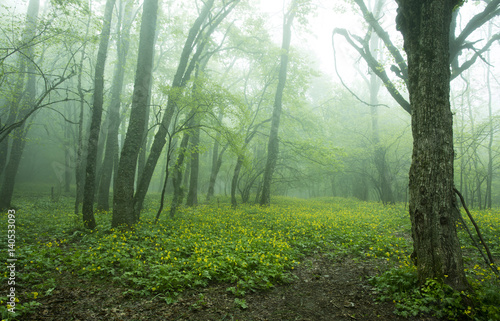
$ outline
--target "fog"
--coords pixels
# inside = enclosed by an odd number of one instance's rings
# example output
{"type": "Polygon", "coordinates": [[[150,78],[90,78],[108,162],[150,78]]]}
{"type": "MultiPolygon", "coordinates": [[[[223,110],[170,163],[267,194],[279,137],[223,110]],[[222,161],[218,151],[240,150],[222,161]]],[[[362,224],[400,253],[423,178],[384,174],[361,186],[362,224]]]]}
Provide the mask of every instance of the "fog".
{"type": "MultiPolygon", "coordinates": [[[[160,1],[156,26],[151,82],[144,130],[136,162],[135,185],[138,184],[155,140],[155,136],[174,96],[177,100],[165,136],[167,141],[157,159],[149,184],[149,193],[161,193],[168,172],[165,193],[167,199],[175,194],[172,179],[178,173],[186,193],[194,183],[198,202],[215,195],[233,196],[239,202],[256,202],[262,189],[276,89],[278,85],[284,16],[290,5],[287,1],[243,1],[234,6],[216,1],[212,9],[212,18],[228,10],[224,19],[205,22],[203,32],[210,37],[197,57],[196,50],[202,46],[202,37],[195,38],[187,62],[197,66],[181,86],[173,81],[189,31],[204,8],[201,1],[171,1],[160,1]],[[179,149],[184,136],[199,132],[199,141],[179,149]],[[196,178],[190,180],[191,162],[199,168],[196,178]],[[175,168],[179,155],[186,155],[183,166],[175,168]],[[213,169],[220,157],[219,171],[213,169]]],[[[407,88],[395,57],[370,25],[357,2],[316,1],[300,3],[291,28],[291,40],[287,77],[282,96],[282,113],[278,131],[279,152],[272,177],[271,194],[302,197],[339,196],[390,203],[407,201],[408,172],[411,163],[412,141],[410,115],[385,87],[393,88],[403,101],[409,101],[407,88]],[[354,46],[371,54],[387,76],[385,85],[366,60],[354,46]]],[[[1,9],[0,59],[0,113],[2,136],[2,185],[7,203],[24,193],[36,193],[53,197],[74,197],[83,191],[91,118],[94,111],[97,57],[104,19],[105,1],[78,1],[74,2],[40,1],[35,26],[26,21],[27,1],[7,1],[1,9]],[[8,163],[15,174],[6,176],[8,163]],[[20,154],[18,167],[14,165],[15,155],[20,154]],[[5,186],[15,186],[12,195],[5,186]],[[23,146],[12,152],[17,143],[23,146]]],[[[473,207],[497,205],[500,198],[499,147],[498,17],[494,15],[476,25],[467,24],[487,7],[483,1],[469,1],[457,10],[455,36],[470,28],[451,66],[451,102],[454,115],[455,159],[455,184],[473,207]]],[[[114,6],[104,67],[102,114],[95,156],[95,197],[105,171],[115,178],[130,119],[139,46],[142,8],[138,2],[117,1],[114,6]],[[119,124],[113,158],[112,167],[103,166],[112,120],[119,124]],[[118,90],[120,113],[110,112],[114,90],[118,90]],[[113,89],[119,67],[125,71],[121,88],[113,89]],[[126,56],[120,58],[117,47],[129,46],[126,56]]],[[[379,0],[363,2],[399,54],[406,59],[401,33],[396,28],[396,2],[379,0]]],[[[114,196],[111,182],[109,198],[114,196]]]]}

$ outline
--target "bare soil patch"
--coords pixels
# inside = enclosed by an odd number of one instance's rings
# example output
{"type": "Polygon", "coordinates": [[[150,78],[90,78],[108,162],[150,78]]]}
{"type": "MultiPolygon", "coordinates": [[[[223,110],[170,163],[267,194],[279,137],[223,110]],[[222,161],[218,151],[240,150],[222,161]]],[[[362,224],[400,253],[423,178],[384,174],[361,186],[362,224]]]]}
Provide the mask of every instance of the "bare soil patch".
{"type": "Polygon", "coordinates": [[[433,318],[418,318],[406,319],[394,315],[394,304],[390,302],[377,302],[367,278],[379,272],[373,260],[356,261],[348,257],[331,259],[325,254],[317,254],[304,260],[294,272],[294,279],[290,284],[279,285],[268,291],[260,291],[248,294],[244,297],[246,309],[235,302],[236,297],[227,291],[228,284],[216,284],[203,288],[185,291],[175,303],[167,304],[164,299],[157,297],[128,297],[123,294],[125,289],[116,287],[111,284],[98,283],[77,279],[68,275],[60,279],[60,283],[51,295],[40,299],[41,306],[33,313],[22,319],[35,321],[104,320],[169,320],[182,321],[193,320],[200,321],[217,320],[272,321],[295,320],[299,321],[348,320],[437,320],[433,318]]]}

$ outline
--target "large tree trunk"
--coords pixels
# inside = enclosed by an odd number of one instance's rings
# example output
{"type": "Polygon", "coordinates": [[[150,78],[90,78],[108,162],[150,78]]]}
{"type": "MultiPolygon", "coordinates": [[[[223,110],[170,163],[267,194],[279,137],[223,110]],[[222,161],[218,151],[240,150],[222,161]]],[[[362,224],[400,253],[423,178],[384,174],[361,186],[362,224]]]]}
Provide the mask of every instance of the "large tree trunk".
{"type": "Polygon", "coordinates": [[[271,183],[279,152],[279,140],[278,133],[282,107],[282,98],[284,89],[286,84],[289,53],[291,38],[291,28],[296,12],[297,0],[293,0],[290,8],[288,12],[284,17],[283,22],[283,26],[282,51],[280,65],[278,84],[276,91],[273,109],[271,127],[268,145],[268,153],[266,165],[264,173],[262,193],[260,201],[260,205],[269,205],[270,203],[271,183]]]}
{"type": "Polygon", "coordinates": [[[82,208],[83,220],[84,226],[89,229],[94,229],[96,225],[93,210],[95,189],[98,146],[103,106],[104,82],[104,72],[109,40],[111,25],[112,14],[115,0],[107,0],[104,14],[103,27],[100,40],[95,70],[93,103],[90,130],[87,149],[87,156],[82,208]]]}
{"type": "Polygon", "coordinates": [[[147,113],[150,91],[150,83],[152,79],[151,75],[152,71],[158,6],[158,0],[145,0],[144,5],[141,26],[138,57],[134,88],[130,118],[126,136],[121,153],[118,168],[118,175],[116,178],[116,185],[114,189],[112,226],[116,227],[123,224],[130,226],[137,222],[138,217],[135,216],[134,209],[134,184],[138,155],[142,142],[145,129],[145,120],[147,113]]]}
{"type": "Polygon", "coordinates": [[[410,0],[398,0],[398,8],[397,24],[404,37],[404,47],[408,57],[409,91],[412,114],[413,152],[409,178],[410,202],[409,206],[416,259],[418,279],[420,283],[424,283],[426,279],[433,278],[443,281],[458,291],[469,288],[464,272],[461,249],[456,230],[456,221],[459,215],[454,192],[453,160],[454,160],[452,116],[449,99],[450,83],[449,50],[449,34],[453,8],[461,1],[455,0],[436,0],[432,1],[410,0]]]}
{"type": "Polygon", "coordinates": [[[109,211],[109,198],[111,182],[114,166],[114,158],[118,151],[118,133],[121,120],[120,118],[121,96],[124,80],[126,59],[129,48],[129,39],[130,29],[132,22],[132,4],[129,0],[125,5],[125,16],[123,22],[119,21],[118,29],[121,27],[117,42],[117,63],[114,70],[113,81],[111,89],[111,99],[108,111],[108,129],[105,149],[99,186],[97,205],[97,211],[109,211]]]}

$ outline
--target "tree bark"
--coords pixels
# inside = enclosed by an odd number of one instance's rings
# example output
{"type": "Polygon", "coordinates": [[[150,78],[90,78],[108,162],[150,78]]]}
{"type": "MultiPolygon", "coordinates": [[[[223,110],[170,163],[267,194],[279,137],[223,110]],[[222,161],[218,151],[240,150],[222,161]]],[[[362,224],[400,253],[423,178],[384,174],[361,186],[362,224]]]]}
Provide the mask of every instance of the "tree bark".
{"type": "Polygon", "coordinates": [[[268,145],[268,155],[263,180],[263,187],[260,201],[260,205],[269,205],[270,203],[271,186],[272,178],[277,161],[279,150],[279,139],[278,135],[282,106],[282,99],[287,77],[287,71],[291,38],[291,28],[296,12],[297,0],[293,0],[290,9],[283,19],[283,27],[282,50],[278,83],[274,102],[270,133],[268,145]]]}
{"type": "MultiPolygon", "coordinates": [[[[184,87],[186,82],[189,81],[192,70],[188,72],[188,67],[192,51],[198,35],[201,31],[202,24],[206,19],[213,5],[214,0],[208,0],[205,4],[200,14],[193,24],[190,30],[182,51],[181,56],[177,70],[171,85],[172,89],[172,93],[168,98],[167,106],[160,125],[154,137],[152,145],[141,177],[138,184],[136,193],[134,197],[134,208],[135,214],[138,218],[157,163],[166,142],[166,138],[172,117],[177,108],[176,105],[176,95],[181,94],[174,91],[184,87]]],[[[193,62],[194,57],[190,60],[193,62]]]]}
{"type": "Polygon", "coordinates": [[[102,169],[102,174],[100,178],[97,206],[97,211],[109,211],[109,198],[111,181],[113,174],[115,156],[118,151],[118,134],[121,121],[120,117],[121,97],[125,73],[126,58],[129,48],[129,42],[130,29],[132,22],[132,12],[131,3],[130,1],[125,4],[125,19],[121,22],[121,31],[119,34],[117,42],[117,63],[114,70],[113,81],[111,89],[111,99],[108,111],[108,129],[102,169]]]}
{"type": "MultiPolygon", "coordinates": [[[[15,88],[14,96],[11,105],[7,125],[9,125],[18,119],[22,119],[29,111],[34,103],[36,92],[36,76],[37,71],[33,63],[34,54],[34,50],[33,46],[29,46],[24,56],[20,58],[20,70],[21,74],[18,79],[15,88]],[[24,84],[26,68],[28,77],[26,84],[24,84]]],[[[0,190],[0,209],[8,209],[11,205],[17,172],[22,156],[25,144],[25,137],[29,128],[23,123],[13,131],[12,145],[8,162],[2,161],[5,167],[2,184],[0,190]]],[[[23,42],[27,43],[33,39],[37,26],[39,7],[39,0],[30,0],[28,7],[23,42]]],[[[8,137],[2,141],[4,149],[0,153],[2,159],[7,156],[8,146],[8,137]]]]}
{"type": "MultiPolygon", "coordinates": [[[[488,92],[488,105],[489,127],[488,157],[487,173],[486,188],[486,192],[485,207],[491,209],[492,205],[492,192],[493,170],[493,161],[492,150],[494,129],[493,126],[492,100],[492,94],[490,81],[491,75],[491,65],[487,63],[486,78],[486,84],[488,92]]],[[[492,23],[490,22],[488,26],[488,38],[492,37],[491,36],[492,23]]],[[[490,58],[490,50],[487,53],[487,62],[491,61],[490,58]]]]}
{"type": "Polygon", "coordinates": [[[138,154],[141,146],[145,129],[145,120],[147,113],[150,92],[151,72],[152,74],[157,15],[158,7],[158,0],[146,0],[144,3],[140,35],[138,56],[130,118],[129,123],[118,166],[118,175],[116,178],[116,185],[114,189],[112,226],[116,227],[123,224],[130,226],[136,223],[138,219],[135,214],[134,209],[134,183],[136,171],[138,154]]]}
{"type": "Polygon", "coordinates": [[[240,173],[243,162],[244,159],[242,155],[239,155],[235,166],[231,183],[231,203],[233,208],[236,208],[237,206],[236,192],[239,179],[239,173],[240,173]]]}
{"type": "Polygon", "coordinates": [[[107,0],[104,14],[103,27],[100,40],[95,70],[93,104],[90,129],[87,151],[87,155],[82,207],[83,221],[85,227],[89,229],[94,229],[96,225],[93,210],[95,189],[97,156],[103,106],[104,82],[104,72],[110,34],[112,14],[115,0],[107,0]]]}
{"type": "Polygon", "coordinates": [[[198,189],[199,171],[199,154],[200,130],[200,121],[199,116],[200,115],[196,114],[193,119],[193,126],[194,126],[190,143],[193,149],[190,159],[190,168],[189,187],[187,196],[186,201],[186,206],[193,206],[197,205],[198,201],[197,193],[198,189]]]}
{"type": "Polygon", "coordinates": [[[178,208],[182,203],[183,197],[184,199],[185,190],[182,184],[182,176],[184,160],[186,155],[186,150],[189,142],[190,136],[188,132],[185,132],[181,141],[178,151],[177,159],[173,171],[173,175],[172,179],[174,192],[169,214],[171,218],[173,218],[178,208]]]}
{"type": "Polygon", "coordinates": [[[459,0],[436,0],[432,1],[410,0],[397,0],[398,6],[397,24],[404,37],[404,46],[408,59],[409,89],[412,117],[413,151],[409,179],[410,202],[409,207],[417,268],[418,281],[422,284],[429,278],[434,278],[444,282],[459,291],[470,289],[464,273],[461,249],[455,226],[459,214],[454,191],[453,163],[454,159],[452,116],[449,99],[450,93],[449,41],[450,24],[454,7],[459,4],[459,0]]]}

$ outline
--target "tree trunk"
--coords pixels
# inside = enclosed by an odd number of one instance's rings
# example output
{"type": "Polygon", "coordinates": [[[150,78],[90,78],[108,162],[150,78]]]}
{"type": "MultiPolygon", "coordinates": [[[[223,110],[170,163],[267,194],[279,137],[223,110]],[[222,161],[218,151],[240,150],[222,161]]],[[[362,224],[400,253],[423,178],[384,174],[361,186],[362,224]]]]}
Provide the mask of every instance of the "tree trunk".
{"type": "MultiPolygon", "coordinates": [[[[18,119],[22,119],[29,111],[33,105],[36,94],[36,76],[37,70],[32,62],[34,57],[34,50],[33,46],[29,46],[24,54],[20,59],[20,74],[15,87],[14,96],[10,108],[8,120],[6,125],[13,123],[18,119]],[[27,69],[28,79],[25,86],[24,82],[25,78],[26,65],[27,69]]],[[[5,167],[2,184],[0,190],[0,209],[5,209],[10,208],[12,199],[17,172],[22,156],[25,144],[25,139],[28,129],[24,123],[13,131],[12,145],[8,162],[2,161],[5,167]]],[[[23,42],[27,43],[34,38],[37,26],[39,7],[39,0],[30,0],[28,7],[23,42]]],[[[0,158],[6,157],[8,149],[8,137],[2,141],[4,150],[0,151],[0,158]],[[6,154],[1,156],[4,152],[6,154]]]]}
{"type": "Polygon", "coordinates": [[[96,225],[93,210],[95,189],[97,156],[103,106],[104,82],[104,72],[110,34],[112,14],[115,0],[107,0],[104,14],[103,27],[100,40],[95,70],[94,89],[91,122],[87,150],[87,155],[82,207],[83,221],[85,227],[89,229],[94,229],[96,225]]]}
{"type": "MultiPolygon", "coordinates": [[[[172,91],[172,95],[169,95],[166,109],[160,125],[155,135],[148,158],[138,185],[134,200],[134,207],[135,215],[139,216],[147,191],[157,163],[166,142],[166,137],[172,117],[176,109],[176,93],[172,91]]],[[[172,83],[172,88],[183,88],[185,84],[190,78],[190,72],[186,73],[195,41],[203,23],[207,17],[215,0],[209,0],[204,6],[201,13],[195,21],[190,30],[183,49],[177,70],[172,83]]]]}
{"type": "Polygon", "coordinates": [[[409,90],[412,114],[413,152],[409,178],[410,202],[409,207],[417,268],[418,281],[422,284],[429,278],[434,278],[444,282],[459,291],[470,289],[464,272],[461,249],[455,226],[459,214],[454,193],[454,185],[453,162],[454,158],[452,117],[449,98],[450,91],[449,36],[452,11],[460,1],[448,0],[423,1],[419,0],[397,0],[399,6],[397,20],[397,24],[404,37],[404,48],[408,56],[409,90]]]}
{"type": "Polygon", "coordinates": [[[198,201],[197,194],[198,189],[199,169],[199,153],[200,131],[200,123],[199,116],[200,115],[196,114],[193,119],[193,125],[194,127],[190,143],[193,149],[190,160],[190,167],[189,188],[186,201],[186,206],[193,206],[197,205],[198,201]]]}
{"type": "Polygon", "coordinates": [[[271,184],[272,178],[277,161],[279,150],[279,140],[278,133],[282,107],[282,99],[287,77],[287,71],[291,38],[291,28],[296,11],[297,4],[297,0],[293,0],[290,9],[283,19],[283,27],[282,50],[278,83],[274,102],[270,133],[268,145],[268,153],[266,165],[264,173],[262,193],[260,201],[260,205],[269,205],[270,203],[271,184]]]}
{"type": "Polygon", "coordinates": [[[177,159],[173,171],[172,183],[173,182],[174,193],[170,209],[170,217],[172,218],[174,217],[178,207],[182,204],[182,201],[184,197],[185,190],[182,184],[182,173],[184,161],[186,153],[186,149],[189,143],[190,135],[185,131],[178,151],[177,159]]]}
{"type": "Polygon", "coordinates": [[[108,111],[108,129],[103,161],[102,166],[102,174],[100,178],[97,206],[98,211],[109,211],[109,198],[111,181],[113,174],[115,156],[118,151],[118,134],[121,121],[120,117],[121,97],[125,73],[126,58],[129,48],[129,42],[130,29],[132,22],[132,7],[129,0],[125,5],[125,18],[122,23],[120,20],[121,27],[121,31],[118,36],[117,43],[117,62],[115,66],[111,91],[111,99],[108,111]]]}
{"type": "Polygon", "coordinates": [[[176,73],[171,86],[172,88],[171,95],[169,95],[166,110],[152,144],[148,158],[134,198],[134,209],[137,217],[139,216],[149,185],[157,163],[166,142],[165,138],[167,134],[173,114],[177,109],[177,95],[181,94],[180,89],[184,88],[186,83],[189,81],[192,72],[199,59],[204,46],[215,29],[232,10],[239,0],[228,1],[224,4],[230,8],[225,7],[225,11],[220,13],[215,21],[211,21],[211,24],[202,28],[202,25],[211,11],[215,0],[209,0],[205,2],[200,14],[194,23],[190,30],[184,46],[176,73]],[[191,53],[196,46],[196,53],[191,57],[191,53]],[[205,31],[203,37],[199,37],[200,33],[205,31]]]}
{"type": "Polygon", "coordinates": [[[239,155],[234,169],[233,176],[231,183],[231,203],[233,208],[236,208],[237,206],[236,191],[238,183],[240,170],[243,164],[244,159],[242,155],[239,155]]]}
{"type": "MultiPolygon", "coordinates": [[[[222,162],[222,157],[228,145],[225,146],[219,154],[219,141],[221,138],[221,134],[217,133],[214,143],[212,151],[212,161],[211,172],[210,176],[209,185],[206,198],[207,201],[211,199],[214,195],[215,191],[215,185],[216,181],[222,162]]],[[[219,122],[221,122],[223,117],[222,109],[221,111],[220,109],[218,117],[219,122]]]]}
{"type": "MultiPolygon", "coordinates": [[[[487,64],[486,68],[487,68],[486,82],[488,93],[488,105],[489,127],[488,157],[487,174],[485,207],[491,209],[492,205],[492,191],[493,169],[493,164],[492,149],[494,128],[493,127],[492,101],[492,96],[490,80],[491,74],[491,65],[487,64]]],[[[491,39],[491,35],[492,23],[490,22],[488,26],[488,39],[491,39]]],[[[487,62],[491,61],[490,58],[490,50],[487,53],[487,62]]]]}
{"type": "Polygon", "coordinates": [[[145,120],[147,113],[150,92],[151,72],[152,74],[157,15],[158,7],[158,0],[146,0],[144,3],[140,35],[137,65],[129,124],[125,140],[122,149],[118,167],[118,175],[116,179],[116,185],[114,189],[112,226],[116,227],[123,224],[130,226],[136,223],[138,219],[135,214],[134,209],[134,183],[136,171],[138,154],[141,146],[145,129],[145,120]]]}

